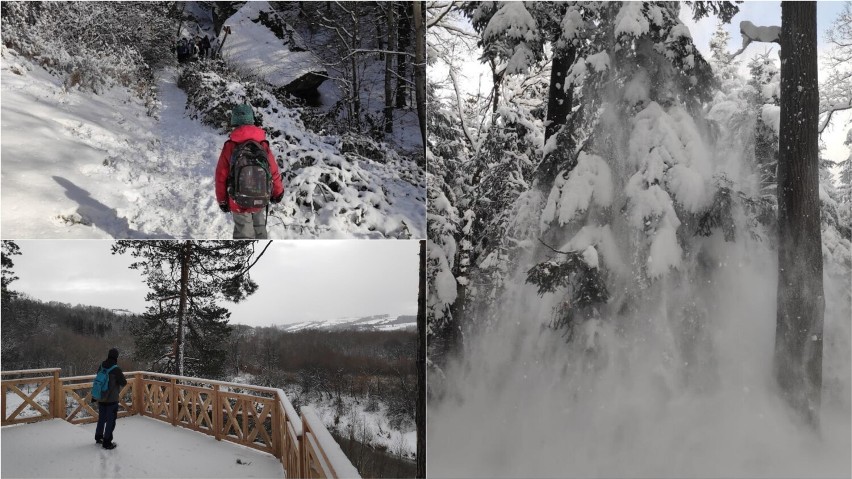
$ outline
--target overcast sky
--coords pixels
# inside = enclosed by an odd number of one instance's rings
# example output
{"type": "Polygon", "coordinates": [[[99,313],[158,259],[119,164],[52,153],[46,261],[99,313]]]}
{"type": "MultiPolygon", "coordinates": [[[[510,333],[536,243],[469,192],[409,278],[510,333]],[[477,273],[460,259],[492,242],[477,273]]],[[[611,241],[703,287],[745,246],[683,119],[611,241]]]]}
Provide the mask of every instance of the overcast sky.
{"type": "MultiPolygon", "coordinates": [[[[417,241],[365,240],[303,240],[299,241],[275,241],[250,273],[259,286],[258,291],[240,304],[223,303],[232,313],[231,322],[258,326],[345,317],[359,317],[378,314],[415,315],[417,310],[418,260],[419,247],[417,241]]],[[[129,255],[119,256],[110,254],[112,241],[100,240],[16,240],[23,255],[13,257],[15,274],[20,278],[10,288],[41,300],[98,306],[141,313],[147,307],[144,299],[147,289],[141,274],[128,268],[132,260],[129,255]]]]}

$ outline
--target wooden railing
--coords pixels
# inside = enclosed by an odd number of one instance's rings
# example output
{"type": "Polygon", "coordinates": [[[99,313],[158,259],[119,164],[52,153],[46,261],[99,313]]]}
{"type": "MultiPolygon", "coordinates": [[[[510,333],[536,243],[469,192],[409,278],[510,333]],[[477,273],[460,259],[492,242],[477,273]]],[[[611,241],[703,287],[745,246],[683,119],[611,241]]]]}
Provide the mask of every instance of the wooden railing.
{"type": "MultiPolygon", "coordinates": [[[[280,460],[288,477],[322,478],[360,476],[311,407],[303,407],[300,418],[283,391],[279,389],[148,372],[125,373],[127,383],[120,392],[119,417],[142,415],[213,436],[218,440],[226,440],[271,454],[280,460]]],[[[96,422],[99,414],[91,401],[91,388],[95,375],[60,378],[60,369],[47,369],[0,372],[4,376],[23,376],[18,379],[2,379],[2,426],[60,418],[74,424],[96,422]],[[9,392],[22,403],[7,415],[7,396],[9,392]],[[50,392],[46,408],[36,400],[44,401],[44,391],[50,392]],[[32,392],[24,392],[21,385],[29,385],[32,392]]]]}
{"type": "Polygon", "coordinates": [[[2,380],[2,425],[8,425],[33,422],[54,417],[57,411],[56,407],[58,403],[57,394],[59,390],[59,375],[61,370],[57,368],[49,368],[18,371],[3,371],[2,376],[25,376],[17,379],[2,380]],[[7,401],[9,392],[13,393],[13,398],[23,400],[10,414],[7,409],[7,401]],[[46,410],[37,400],[45,391],[49,392],[49,398],[46,410]],[[21,386],[35,386],[34,390],[25,392],[21,386]],[[26,411],[27,406],[31,407],[31,411],[26,411]],[[31,413],[27,415],[21,415],[25,412],[31,413]],[[43,376],[34,376],[39,374],[46,374],[43,376]]]}

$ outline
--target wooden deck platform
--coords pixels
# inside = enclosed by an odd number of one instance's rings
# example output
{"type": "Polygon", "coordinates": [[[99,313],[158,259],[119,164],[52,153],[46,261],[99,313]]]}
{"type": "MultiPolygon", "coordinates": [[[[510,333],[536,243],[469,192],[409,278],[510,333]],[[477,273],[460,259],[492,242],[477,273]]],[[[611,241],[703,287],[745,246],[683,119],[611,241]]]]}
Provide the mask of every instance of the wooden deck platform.
{"type": "Polygon", "coordinates": [[[175,427],[161,421],[139,416],[131,416],[118,419],[115,433],[116,449],[107,451],[94,442],[95,423],[74,425],[64,420],[56,419],[30,424],[3,427],[0,431],[0,449],[2,453],[2,478],[224,478],[245,477],[249,478],[286,477],[280,461],[272,455],[227,441],[218,441],[213,437],[184,428],[175,427]]]}

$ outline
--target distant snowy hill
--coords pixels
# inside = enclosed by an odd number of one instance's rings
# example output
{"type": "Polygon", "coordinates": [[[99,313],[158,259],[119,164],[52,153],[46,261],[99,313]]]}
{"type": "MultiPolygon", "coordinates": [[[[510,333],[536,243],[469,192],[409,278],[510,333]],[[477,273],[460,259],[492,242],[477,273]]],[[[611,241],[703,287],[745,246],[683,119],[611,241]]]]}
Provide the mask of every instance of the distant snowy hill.
{"type": "Polygon", "coordinates": [[[294,332],[308,330],[318,330],[335,331],[346,330],[369,331],[387,331],[396,330],[417,329],[416,316],[403,316],[393,317],[389,315],[376,315],[372,316],[355,318],[342,318],[327,320],[301,322],[292,324],[280,325],[279,329],[286,332],[294,332]]]}

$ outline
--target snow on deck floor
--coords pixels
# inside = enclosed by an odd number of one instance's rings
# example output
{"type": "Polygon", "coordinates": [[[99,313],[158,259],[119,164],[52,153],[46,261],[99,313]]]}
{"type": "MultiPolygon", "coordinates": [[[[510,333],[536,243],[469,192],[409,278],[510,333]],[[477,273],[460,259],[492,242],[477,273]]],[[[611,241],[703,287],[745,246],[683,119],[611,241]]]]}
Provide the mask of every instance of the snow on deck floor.
{"type": "Polygon", "coordinates": [[[225,441],[217,441],[211,436],[178,427],[153,419],[136,416],[118,419],[115,432],[116,449],[108,451],[94,443],[95,423],[76,426],[60,419],[0,428],[0,446],[2,450],[1,473],[3,478],[84,478],[187,478],[284,477],[284,471],[279,461],[271,455],[225,441]],[[238,459],[247,465],[237,464],[238,459]]]}

